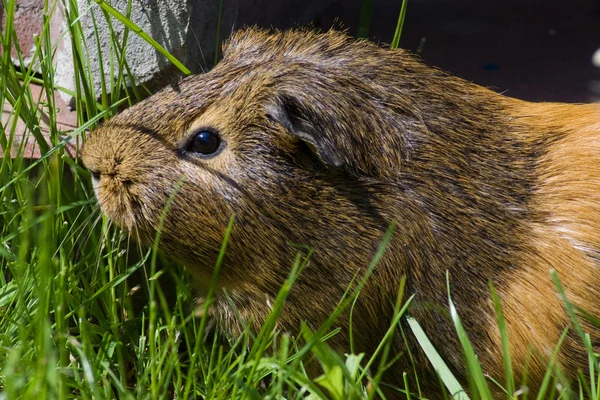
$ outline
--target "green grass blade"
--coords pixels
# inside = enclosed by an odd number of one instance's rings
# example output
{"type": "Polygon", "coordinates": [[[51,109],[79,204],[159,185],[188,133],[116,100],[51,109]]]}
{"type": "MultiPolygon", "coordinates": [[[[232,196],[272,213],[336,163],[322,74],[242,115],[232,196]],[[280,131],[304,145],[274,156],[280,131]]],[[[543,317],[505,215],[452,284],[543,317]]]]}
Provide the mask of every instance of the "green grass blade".
{"type": "Polygon", "coordinates": [[[469,398],[465,391],[447,366],[417,321],[412,317],[407,317],[407,321],[415,337],[442,381],[455,400],[469,400],[469,398]]]}
{"type": "Polygon", "coordinates": [[[448,297],[450,313],[453,322],[465,356],[467,370],[480,396],[484,399],[492,399],[491,393],[480,365],[475,352],[464,328],[461,321],[455,306],[451,298],[450,291],[449,275],[447,272],[448,297]]]}
{"type": "Polygon", "coordinates": [[[544,377],[537,396],[537,400],[541,400],[551,397],[547,393],[551,380],[553,374],[553,370],[561,347],[568,333],[569,330],[567,326],[563,331],[556,346],[555,347],[550,359],[549,365],[544,377]]]}
{"type": "Polygon", "coordinates": [[[503,313],[499,296],[498,295],[492,282],[490,280],[489,284],[498,322],[500,333],[505,374],[506,384],[506,390],[511,396],[515,391],[515,386],[510,349],[507,331],[503,313]]]}
{"type": "Polygon", "coordinates": [[[401,35],[403,28],[405,19],[408,0],[403,0],[395,31],[392,41],[391,45],[391,49],[397,49],[399,46],[401,35]]]}

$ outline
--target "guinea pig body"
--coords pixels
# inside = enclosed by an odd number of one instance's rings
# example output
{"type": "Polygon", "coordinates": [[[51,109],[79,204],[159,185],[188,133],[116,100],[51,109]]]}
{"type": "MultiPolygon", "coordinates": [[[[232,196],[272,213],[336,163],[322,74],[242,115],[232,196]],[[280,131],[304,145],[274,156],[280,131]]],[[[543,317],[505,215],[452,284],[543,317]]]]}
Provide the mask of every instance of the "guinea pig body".
{"type": "MultiPolygon", "coordinates": [[[[571,302],[594,313],[600,303],[600,105],[535,104],[508,98],[425,65],[402,50],[391,51],[337,32],[319,33],[307,30],[268,33],[254,28],[235,33],[226,46],[223,60],[210,72],[181,81],[108,121],[89,137],[83,148],[83,161],[95,177],[94,187],[103,212],[143,242],[152,242],[168,199],[176,191],[165,220],[160,247],[167,254],[187,266],[201,285],[209,282],[229,218],[236,215],[218,285],[226,289],[241,317],[259,326],[270,311],[270,302],[289,273],[300,243],[314,249],[309,265],[294,285],[279,321],[280,328],[296,334],[302,320],[315,329],[328,317],[353,279],[367,268],[391,222],[397,223],[391,242],[360,295],[352,316],[355,351],[373,352],[391,322],[394,301],[401,278],[405,275],[408,293],[416,295],[410,309],[452,370],[465,381],[464,361],[448,309],[446,275],[448,271],[452,298],[485,372],[498,381],[504,382],[500,336],[488,282],[493,282],[501,299],[517,380],[527,369],[528,383],[534,390],[543,378],[549,357],[570,320],[548,271],[555,269],[571,302]]],[[[587,354],[575,330],[569,331],[558,359],[568,377],[587,366],[587,354]]],[[[229,303],[218,294],[214,317],[234,336],[242,330],[229,303]]],[[[435,377],[414,339],[409,339],[419,375],[435,377]]],[[[332,346],[348,351],[348,315],[337,321],[342,332],[331,339],[332,346]]],[[[401,357],[387,379],[398,384],[403,372],[414,372],[408,357],[401,357]]],[[[600,343],[600,332],[584,319],[580,320],[597,347],[600,343]]],[[[405,342],[399,333],[394,338],[394,349],[404,351],[405,342]]],[[[439,382],[433,378],[423,384],[434,392],[439,382]]]]}

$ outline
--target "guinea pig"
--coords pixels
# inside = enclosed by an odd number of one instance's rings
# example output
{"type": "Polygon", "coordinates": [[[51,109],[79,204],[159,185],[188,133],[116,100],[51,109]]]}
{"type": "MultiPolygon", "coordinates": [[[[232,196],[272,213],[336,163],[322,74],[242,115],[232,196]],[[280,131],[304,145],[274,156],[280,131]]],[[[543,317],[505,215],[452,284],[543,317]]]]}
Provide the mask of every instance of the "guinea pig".
{"type": "MultiPolygon", "coordinates": [[[[257,329],[271,310],[270,303],[288,276],[300,243],[313,250],[309,264],[294,283],[279,320],[279,328],[297,335],[302,321],[315,330],[331,313],[348,287],[366,271],[391,223],[397,224],[386,250],[358,297],[352,320],[355,351],[372,354],[389,327],[400,280],[406,278],[406,293],[415,295],[408,311],[420,324],[449,367],[464,384],[467,380],[464,358],[448,308],[447,275],[453,301],[485,373],[499,382],[505,382],[501,338],[489,284],[493,282],[500,298],[517,382],[526,373],[530,391],[542,383],[549,358],[564,330],[573,325],[549,272],[555,269],[570,302],[596,314],[600,306],[600,104],[576,105],[526,102],[504,96],[428,66],[406,51],[386,49],[336,31],[322,33],[307,29],[272,32],[249,27],[234,34],[224,46],[222,61],[207,73],[183,79],[101,125],[87,139],[82,151],[83,162],[92,173],[95,192],[103,213],[143,243],[152,243],[170,197],[159,246],[163,252],[187,267],[202,288],[209,284],[230,216],[236,217],[217,283],[213,316],[224,330],[234,336],[243,332],[239,317],[257,329]]],[[[394,334],[393,350],[400,353],[408,346],[414,358],[400,357],[385,380],[402,387],[402,372],[419,375],[421,386],[435,398],[440,383],[412,334],[394,334]]],[[[569,329],[557,360],[567,378],[587,367],[588,355],[575,329],[569,329]]],[[[349,351],[349,320],[347,312],[336,322],[341,331],[328,342],[339,351],[349,351]]],[[[598,350],[600,331],[581,312],[578,319],[598,350]]]]}

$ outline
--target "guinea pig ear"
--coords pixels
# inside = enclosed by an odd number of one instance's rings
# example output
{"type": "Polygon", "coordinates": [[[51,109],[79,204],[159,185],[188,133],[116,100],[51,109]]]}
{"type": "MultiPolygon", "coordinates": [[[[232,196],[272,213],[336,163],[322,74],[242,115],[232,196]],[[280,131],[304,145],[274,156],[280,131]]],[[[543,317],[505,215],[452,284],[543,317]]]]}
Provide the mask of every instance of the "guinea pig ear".
{"type": "Polygon", "coordinates": [[[323,134],[316,123],[319,117],[312,110],[302,107],[295,99],[287,97],[278,98],[277,104],[267,107],[268,117],[284,126],[290,134],[301,140],[308,145],[327,166],[338,168],[344,164],[344,159],[342,153],[330,139],[323,134]]]}

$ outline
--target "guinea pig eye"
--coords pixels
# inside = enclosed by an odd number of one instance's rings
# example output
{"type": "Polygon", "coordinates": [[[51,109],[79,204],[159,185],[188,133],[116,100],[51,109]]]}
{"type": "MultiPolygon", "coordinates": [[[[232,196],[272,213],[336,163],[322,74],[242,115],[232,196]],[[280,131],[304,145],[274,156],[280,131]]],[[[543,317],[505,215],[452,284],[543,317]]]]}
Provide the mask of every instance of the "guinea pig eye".
{"type": "Polygon", "coordinates": [[[214,132],[207,130],[198,130],[194,135],[188,146],[188,151],[191,152],[204,155],[211,155],[215,153],[220,149],[221,145],[221,140],[218,134],[214,132]]]}

